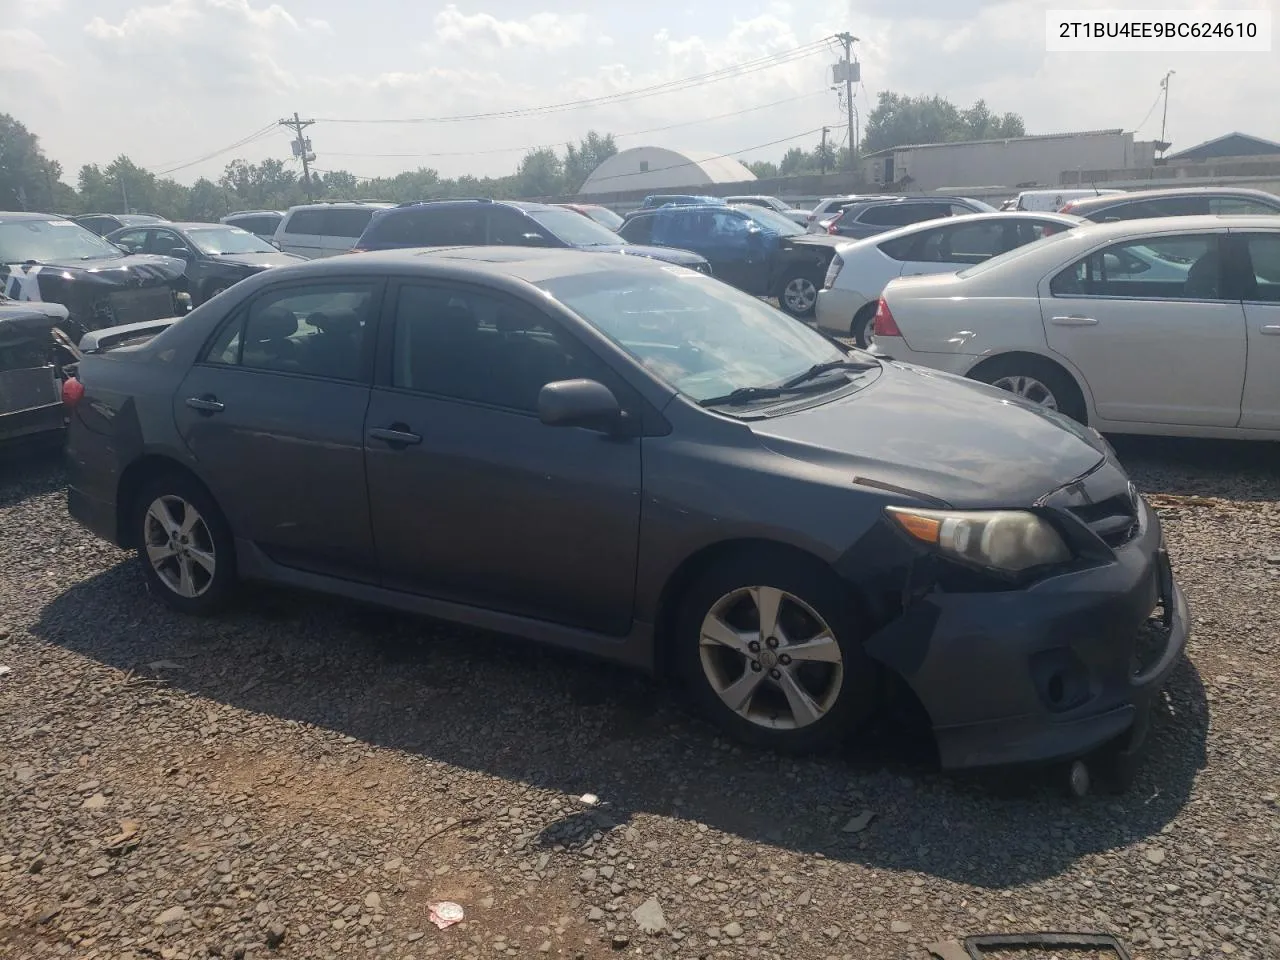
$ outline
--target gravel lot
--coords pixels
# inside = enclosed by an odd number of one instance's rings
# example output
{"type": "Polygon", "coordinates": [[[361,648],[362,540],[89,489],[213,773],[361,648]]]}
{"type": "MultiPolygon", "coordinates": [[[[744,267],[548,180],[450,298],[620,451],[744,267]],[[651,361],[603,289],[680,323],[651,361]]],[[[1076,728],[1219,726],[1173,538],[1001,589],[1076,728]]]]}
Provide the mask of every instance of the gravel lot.
{"type": "Polygon", "coordinates": [[[1280,449],[1275,445],[1125,442],[1120,453],[1165,517],[1176,569],[1191,601],[1196,634],[1156,721],[1151,753],[1131,793],[1071,801],[1044,775],[942,777],[932,768],[926,739],[886,730],[842,756],[796,762],[732,747],[686,713],[672,692],[641,677],[498,638],[307,596],[255,589],[236,612],[212,623],[183,620],[149,599],[133,561],[68,521],[57,459],[0,459],[0,607],[0,697],[0,958],[382,957],[611,956],[847,958],[924,957],[923,944],[949,937],[1025,929],[1094,929],[1121,934],[1139,957],[1280,957],[1280,449]],[[430,903],[458,901],[468,919],[443,931],[429,922],[430,903]]]}

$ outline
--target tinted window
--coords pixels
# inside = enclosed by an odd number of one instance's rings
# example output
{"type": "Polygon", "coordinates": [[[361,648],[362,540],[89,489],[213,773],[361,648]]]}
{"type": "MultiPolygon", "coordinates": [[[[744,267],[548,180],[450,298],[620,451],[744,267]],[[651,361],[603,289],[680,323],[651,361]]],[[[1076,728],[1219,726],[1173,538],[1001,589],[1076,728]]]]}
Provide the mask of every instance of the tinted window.
{"type": "Polygon", "coordinates": [[[1248,197],[1215,196],[1209,198],[1209,213],[1217,215],[1273,215],[1280,211],[1280,206],[1269,204],[1257,199],[1248,197]]]}
{"type": "Polygon", "coordinates": [[[113,218],[105,217],[85,217],[76,221],[80,225],[98,235],[103,235],[119,228],[122,224],[113,218]]]}
{"type": "Polygon", "coordinates": [[[567,245],[581,247],[592,246],[615,245],[619,242],[617,234],[588,217],[584,217],[572,211],[558,208],[549,210],[533,210],[528,215],[545,230],[567,245]]]}
{"type": "MultiPolygon", "coordinates": [[[[500,245],[531,246],[550,245],[554,243],[546,231],[535,222],[517,210],[505,207],[496,207],[488,211],[488,243],[500,245]]],[[[581,221],[586,219],[579,214],[563,211],[569,216],[581,221]]],[[[587,221],[589,226],[593,225],[591,221],[587,221]]]]}
{"type": "Polygon", "coordinates": [[[113,238],[112,242],[131,253],[141,253],[145,245],[146,231],[142,230],[130,230],[122,232],[113,238]]]}
{"type": "Polygon", "coordinates": [[[1217,235],[1207,234],[1178,237],[1162,237],[1116,244],[1091,254],[1059,274],[1051,283],[1051,292],[1056,296],[1108,296],[1147,299],[1220,299],[1222,266],[1217,235]]]}
{"type": "Polygon", "coordinates": [[[227,220],[228,224],[259,235],[273,234],[281,218],[268,216],[249,216],[227,220]]]}
{"type": "Polygon", "coordinates": [[[177,234],[167,230],[152,230],[148,252],[161,255],[171,255],[173,251],[188,249],[188,244],[177,234]]]}
{"type": "Polygon", "coordinates": [[[1256,234],[1245,237],[1254,275],[1254,282],[1246,292],[1246,299],[1275,303],[1280,302],[1280,234],[1256,234]]]}
{"type": "Polygon", "coordinates": [[[602,378],[601,362],[538,311],[519,303],[466,290],[407,285],[400,292],[396,311],[392,382],[395,387],[526,412],[536,412],[540,389],[550,382],[581,377],[602,378]]]}
{"type": "Polygon", "coordinates": [[[618,233],[626,240],[633,243],[646,244],[652,242],[652,230],[654,218],[650,216],[637,216],[629,219],[619,228],[618,233]]]}
{"type": "Polygon", "coordinates": [[[353,241],[360,237],[371,220],[373,211],[367,208],[336,208],[323,211],[321,236],[348,238],[353,241]]]}
{"type": "Polygon", "coordinates": [[[942,204],[924,203],[918,204],[898,203],[872,205],[864,210],[857,220],[862,223],[879,226],[901,226],[949,215],[949,206],[942,204]]]}
{"type": "Polygon", "coordinates": [[[974,264],[986,259],[1001,251],[1004,235],[1004,224],[998,221],[967,223],[957,227],[942,228],[929,231],[925,234],[916,259],[927,262],[957,263],[974,264]]]}
{"type": "Polygon", "coordinates": [[[336,283],[296,287],[265,293],[253,302],[243,316],[219,334],[206,356],[206,362],[236,364],[251,368],[345,380],[361,380],[366,339],[371,323],[375,288],[373,284],[336,283]]]}
{"type": "Polygon", "coordinates": [[[1207,214],[1209,210],[1207,197],[1201,196],[1180,196],[1122,204],[1088,215],[1090,219],[1102,221],[1142,219],[1176,216],[1190,216],[1207,214]]]}
{"type": "Polygon", "coordinates": [[[285,224],[285,231],[288,234],[323,235],[323,216],[326,211],[315,209],[305,209],[296,211],[289,215],[285,224]]]}

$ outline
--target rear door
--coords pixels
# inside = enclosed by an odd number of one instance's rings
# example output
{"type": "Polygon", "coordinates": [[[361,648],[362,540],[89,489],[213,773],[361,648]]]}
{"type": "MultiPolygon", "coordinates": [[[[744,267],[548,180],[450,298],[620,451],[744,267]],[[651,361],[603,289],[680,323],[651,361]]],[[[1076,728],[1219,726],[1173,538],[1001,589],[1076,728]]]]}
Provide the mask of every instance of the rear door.
{"type": "Polygon", "coordinates": [[[945,225],[923,231],[913,237],[902,272],[904,276],[954,272],[1063,229],[1062,225],[1051,222],[1009,217],[1005,218],[992,217],[982,220],[953,225],[945,225]]]}
{"type": "Polygon", "coordinates": [[[174,398],[175,423],[239,539],[252,542],[276,562],[299,569],[374,582],[376,573],[364,467],[364,419],[369,397],[376,324],[383,284],[368,279],[331,277],[321,281],[284,283],[265,289],[227,320],[189,373],[174,398]]]}
{"type": "Polygon", "coordinates": [[[1248,256],[1233,257],[1233,261],[1252,266],[1243,279],[1244,307],[1247,328],[1248,360],[1243,393],[1240,427],[1256,429],[1280,430],[1280,232],[1252,232],[1232,235],[1233,244],[1242,244],[1248,256]]]}
{"type": "Polygon", "coordinates": [[[1041,284],[1041,307],[1048,346],[1080,369],[1092,393],[1098,416],[1110,421],[1233,428],[1240,419],[1242,387],[1246,368],[1246,338],[1243,308],[1238,296],[1233,298],[1224,267],[1224,231],[1200,231],[1129,240],[1096,250],[1041,284]]]}
{"type": "Polygon", "coordinates": [[[618,635],[628,630],[632,615],[641,502],[641,440],[609,438],[591,430],[544,426],[536,414],[538,392],[548,382],[584,376],[607,383],[626,408],[639,401],[599,358],[551,318],[521,301],[461,284],[405,282],[393,286],[388,300],[394,320],[381,334],[378,376],[367,418],[367,470],[377,548],[385,586],[466,604],[618,635]]]}
{"type": "Polygon", "coordinates": [[[276,238],[282,251],[314,259],[325,255],[325,247],[322,232],[324,228],[323,218],[326,211],[318,208],[307,208],[293,211],[287,214],[278,231],[276,238]]]}

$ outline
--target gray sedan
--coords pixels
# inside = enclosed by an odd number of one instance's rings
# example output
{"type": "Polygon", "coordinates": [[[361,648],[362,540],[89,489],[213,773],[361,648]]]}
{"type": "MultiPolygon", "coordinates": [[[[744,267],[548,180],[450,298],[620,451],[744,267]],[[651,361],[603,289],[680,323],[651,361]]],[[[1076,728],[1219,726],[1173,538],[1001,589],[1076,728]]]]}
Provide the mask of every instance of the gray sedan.
{"type": "Polygon", "coordinates": [[[136,549],[154,595],[182,612],[212,613],[243,578],[308,588],[553,643],[643,668],[677,672],[713,719],[742,739],[787,751],[825,746],[858,730],[893,683],[907,683],[931,716],[946,767],[1066,758],[1140,742],[1147,708],[1183,649],[1187,612],[1161,544],[1160,524],[1097,434],[995,388],[898,365],[844,347],[758,300],[694,271],[648,258],[509,247],[378,253],[332,258],[252,276],[151,337],[145,327],[88,335],[71,399],[69,511],[108,541],[136,549]]]}

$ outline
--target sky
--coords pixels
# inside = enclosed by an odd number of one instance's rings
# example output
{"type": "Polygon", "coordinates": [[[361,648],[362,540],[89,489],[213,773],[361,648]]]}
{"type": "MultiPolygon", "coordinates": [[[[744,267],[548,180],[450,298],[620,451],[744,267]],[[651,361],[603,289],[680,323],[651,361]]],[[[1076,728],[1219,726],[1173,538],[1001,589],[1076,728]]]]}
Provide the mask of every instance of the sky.
{"type": "MultiPolygon", "coordinates": [[[[1045,53],[1045,11],[1051,7],[1140,9],[1156,3],[1023,0],[736,0],[732,5],[663,0],[606,4],[564,0],[122,0],[0,0],[0,108],[29,127],[72,184],[80,166],[127,154],[135,162],[185,183],[219,174],[230,159],[290,158],[290,133],[273,122],[294,113],[319,121],[308,130],[320,170],[345,169],[365,178],[430,166],[445,176],[511,174],[527,148],[576,141],[590,129],[617,134],[619,148],[652,145],[776,161],[789,146],[813,147],[824,124],[838,143],[845,139],[844,112],[829,83],[835,49],[824,44],[718,80],[617,102],[489,119],[438,121],[447,118],[541,107],[639,90],[794,51],[845,29],[861,39],[854,50],[863,70],[854,105],[864,119],[880,91],[942,96],[964,107],[982,98],[993,111],[1021,113],[1030,134],[1123,127],[1151,140],[1160,136],[1159,81],[1172,68],[1167,138],[1175,151],[1234,130],[1279,140],[1280,44],[1270,53],[1045,53]],[[419,123],[351,122],[435,118],[419,123]]],[[[1159,0],[1163,9],[1280,8],[1276,0],[1159,0]]]]}

